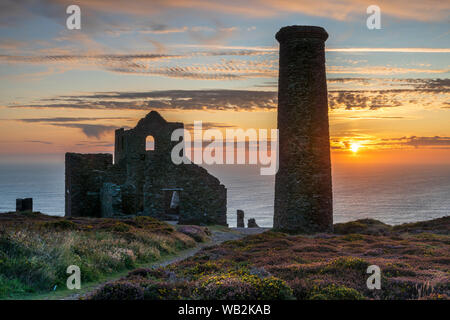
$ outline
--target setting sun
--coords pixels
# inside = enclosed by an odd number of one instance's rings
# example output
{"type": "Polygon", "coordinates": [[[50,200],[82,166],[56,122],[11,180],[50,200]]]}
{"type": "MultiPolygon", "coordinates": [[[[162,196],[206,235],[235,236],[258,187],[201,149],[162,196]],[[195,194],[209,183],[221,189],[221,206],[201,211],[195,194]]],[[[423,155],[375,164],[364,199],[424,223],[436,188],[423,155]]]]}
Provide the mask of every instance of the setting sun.
{"type": "Polygon", "coordinates": [[[355,153],[358,152],[358,151],[361,146],[360,144],[356,143],[352,143],[350,146],[350,150],[355,153]]]}

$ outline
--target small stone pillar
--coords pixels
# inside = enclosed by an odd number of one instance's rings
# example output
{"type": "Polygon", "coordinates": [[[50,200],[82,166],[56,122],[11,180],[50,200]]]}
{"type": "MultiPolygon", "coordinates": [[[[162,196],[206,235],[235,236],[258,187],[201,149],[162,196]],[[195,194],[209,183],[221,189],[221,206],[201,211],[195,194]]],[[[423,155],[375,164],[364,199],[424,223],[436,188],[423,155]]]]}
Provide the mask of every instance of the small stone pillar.
{"type": "Polygon", "coordinates": [[[16,212],[33,212],[33,199],[31,198],[26,198],[22,199],[16,199],[16,212]]]}
{"type": "Polygon", "coordinates": [[[244,211],[238,209],[237,212],[237,227],[240,228],[245,228],[244,217],[244,211]]]}
{"type": "Polygon", "coordinates": [[[250,218],[249,220],[248,218],[248,228],[259,228],[259,226],[257,224],[255,219],[254,218],[250,218]]]}
{"type": "Polygon", "coordinates": [[[325,67],[325,41],[328,37],[327,33],[322,27],[306,26],[291,26],[281,28],[276,37],[280,44],[279,65],[278,112],[279,146],[279,169],[276,176],[274,212],[274,229],[283,230],[290,232],[325,232],[332,231],[333,222],[332,211],[332,192],[327,89],[325,67]]]}

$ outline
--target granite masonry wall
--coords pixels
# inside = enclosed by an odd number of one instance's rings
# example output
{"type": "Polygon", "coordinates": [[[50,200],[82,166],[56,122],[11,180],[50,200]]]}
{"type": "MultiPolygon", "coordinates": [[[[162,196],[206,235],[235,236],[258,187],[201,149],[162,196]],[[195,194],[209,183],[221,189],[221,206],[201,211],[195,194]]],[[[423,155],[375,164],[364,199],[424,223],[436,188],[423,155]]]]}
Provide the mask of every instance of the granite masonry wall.
{"type": "Polygon", "coordinates": [[[179,199],[179,222],[183,224],[213,224],[226,225],[226,209],[227,195],[226,188],[222,185],[218,179],[208,173],[206,169],[194,164],[173,165],[172,162],[168,163],[165,159],[156,155],[149,158],[146,169],[144,191],[144,214],[162,219],[169,213],[166,209],[170,206],[170,195],[177,191],[179,199]],[[150,173],[155,171],[160,173],[156,175],[150,173]]]}
{"type": "Polygon", "coordinates": [[[111,154],[88,154],[66,153],[65,158],[65,215],[71,217],[101,217],[100,194],[100,190],[103,185],[107,170],[113,166],[113,158],[111,154]]]}
{"type": "Polygon", "coordinates": [[[183,123],[168,122],[153,110],[144,118],[140,120],[135,128],[129,130],[119,129],[115,131],[115,164],[112,163],[112,154],[66,154],[66,216],[119,217],[134,215],[146,215],[164,219],[177,220],[181,223],[226,225],[226,189],[218,179],[208,173],[205,169],[193,164],[174,165],[170,157],[172,148],[179,142],[170,141],[173,130],[185,128],[183,123]],[[154,140],[154,150],[146,150],[146,138],[151,135],[154,140]]]}
{"type": "Polygon", "coordinates": [[[278,117],[279,141],[279,169],[276,176],[275,197],[274,228],[294,232],[320,232],[331,231],[333,222],[332,211],[332,193],[328,110],[324,42],[329,37],[327,33],[322,27],[302,26],[291,26],[283,28],[275,35],[280,44],[279,68],[278,117]]]}

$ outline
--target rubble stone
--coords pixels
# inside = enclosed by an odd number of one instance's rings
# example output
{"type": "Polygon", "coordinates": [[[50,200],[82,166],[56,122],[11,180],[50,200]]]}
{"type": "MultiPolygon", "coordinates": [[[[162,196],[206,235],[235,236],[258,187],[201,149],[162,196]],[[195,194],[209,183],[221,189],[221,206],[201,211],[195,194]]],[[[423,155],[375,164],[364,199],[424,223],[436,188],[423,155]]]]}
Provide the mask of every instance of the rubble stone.
{"type": "Polygon", "coordinates": [[[248,218],[248,228],[259,228],[259,226],[257,224],[255,219],[254,218],[250,218],[249,220],[248,218]]]}
{"type": "Polygon", "coordinates": [[[16,199],[16,212],[33,212],[33,199],[31,198],[26,198],[22,199],[16,199]]]}
{"type": "Polygon", "coordinates": [[[245,227],[244,218],[245,215],[243,210],[239,210],[238,208],[237,213],[237,227],[239,228],[243,228],[245,227]]]}

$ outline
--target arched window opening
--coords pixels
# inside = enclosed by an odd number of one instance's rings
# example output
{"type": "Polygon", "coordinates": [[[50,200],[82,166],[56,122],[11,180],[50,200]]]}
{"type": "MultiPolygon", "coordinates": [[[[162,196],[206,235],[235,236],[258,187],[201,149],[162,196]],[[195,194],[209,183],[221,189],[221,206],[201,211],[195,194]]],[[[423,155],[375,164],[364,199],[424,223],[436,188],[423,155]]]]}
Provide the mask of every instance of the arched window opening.
{"type": "Polygon", "coordinates": [[[155,149],[155,141],[153,137],[154,136],[147,136],[146,141],[146,151],[154,151],[155,149]]]}

